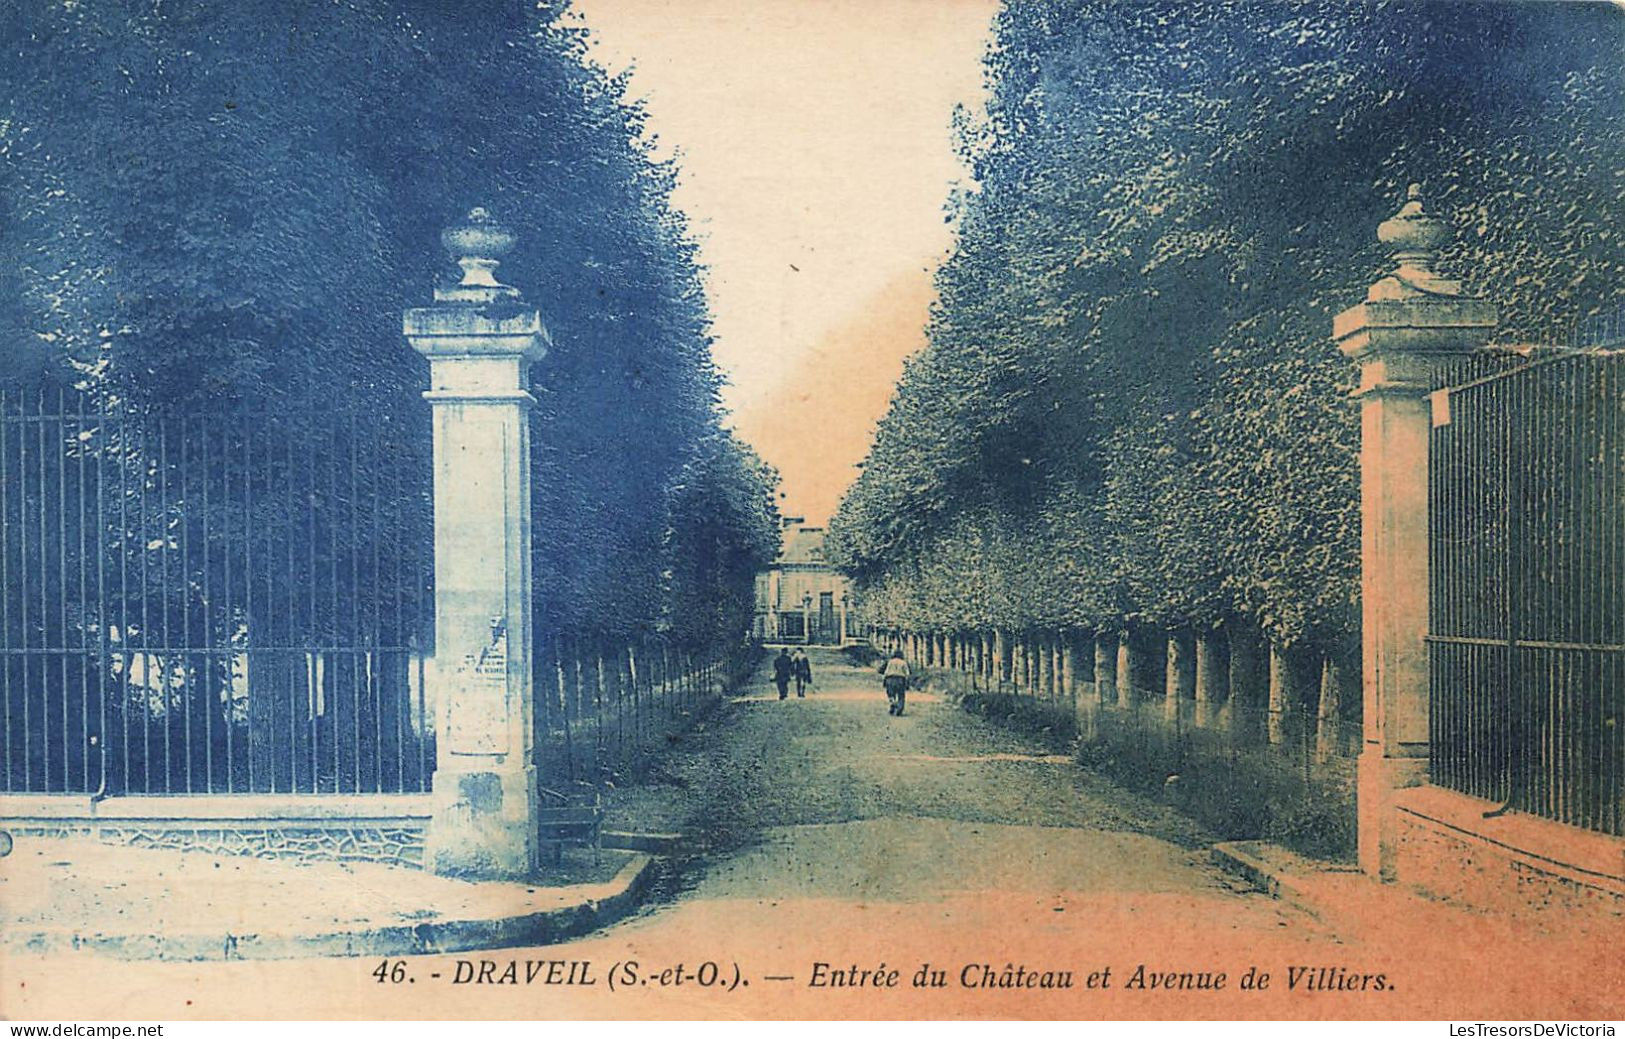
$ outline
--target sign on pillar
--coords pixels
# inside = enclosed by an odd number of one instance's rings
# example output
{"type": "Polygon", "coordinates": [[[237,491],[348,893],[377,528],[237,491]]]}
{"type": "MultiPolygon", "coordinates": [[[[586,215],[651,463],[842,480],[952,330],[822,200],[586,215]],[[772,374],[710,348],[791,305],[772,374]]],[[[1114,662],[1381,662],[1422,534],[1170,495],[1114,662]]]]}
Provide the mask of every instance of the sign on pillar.
{"type": "Polygon", "coordinates": [[[435,550],[435,653],[430,679],[437,719],[436,766],[432,789],[433,814],[426,842],[426,866],[437,873],[475,878],[522,877],[534,871],[538,858],[538,791],[533,757],[531,511],[529,416],[535,402],[527,391],[529,365],[545,356],[548,338],[537,311],[522,304],[518,290],[497,281],[493,272],[516,239],[481,209],[474,209],[463,223],[444,232],[441,241],[463,271],[457,284],[434,289],[435,306],[407,310],[402,327],[411,346],[429,360],[433,430],[435,550]]]}

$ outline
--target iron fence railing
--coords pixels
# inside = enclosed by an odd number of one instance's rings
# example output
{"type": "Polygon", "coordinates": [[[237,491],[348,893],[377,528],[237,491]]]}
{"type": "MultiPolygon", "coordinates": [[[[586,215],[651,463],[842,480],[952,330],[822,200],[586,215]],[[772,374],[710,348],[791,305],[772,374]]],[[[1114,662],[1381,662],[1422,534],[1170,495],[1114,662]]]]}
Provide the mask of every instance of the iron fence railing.
{"type": "Polygon", "coordinates": [[[924,679],[951,696],[979,698],[978,710],[991,717],[1010,716],[1053,736],[1069,736],[1075,726],[1079,761],[1135,789],[1154,794],[1231,838],[1269,838],[1316,857],[1352,861],[1355,851],[1354,765],[1363,740],[1361,722],[1341,708],[1337,681],[1302,687],[1297,696],[1270,708],[1266,677],[1257,687],[1229,689],[1219,702],[1203,701],[1137,685],[1126,694],[1120,683],[1105,701],[1094,683],[1076,681],[1070,690],[1053,680],[1035,682],[1019,668],[1006,677],[953,666],[928,668],[924,679]]]}
{"type": "Polygon", "coordinates": [[[397,416],[342,414],[319,408],[167,414],[140,411],[69,389],[0,394],[0,791],[120,794],[392,792],[426,790],[434,761],[432,711],[425,700],[423,647],[429,647],[431,522],[426,409],[397,416]]]}
{"type": "Polygon", "coordinates": [[[1430,730],[1432,779],[1437,784],[1559,821],[1612,834],[1625,832],[1625,448],[1625,354],[1596,351],[1539,353],[1521,358],[1486,356],[1442,374],[1432,399],[1434,426],[1430,455],[1430,730]]]}
{"type": "Polygon", "coordinates": [[[707,709],[724,690],[747,676],[736,671],[753,663],[743,651],[733,659],[713,648],[684,647],[654,635],[619,639],[538,632],[538,650],[533,667],[535,758],[539,775],[550,784],[597,783],[634,772],[650,751],[664,744],[665,737],[688,727],[695,716],[707,709]]]}
{"type": "Polygon", "coordinates": [[[1570,337],[1570,347],[1579,350],[1614,349],[1625,347],[1625,307],[1618,307],[1612,310],[1592,315],[1575,322],[1570,337]]]}

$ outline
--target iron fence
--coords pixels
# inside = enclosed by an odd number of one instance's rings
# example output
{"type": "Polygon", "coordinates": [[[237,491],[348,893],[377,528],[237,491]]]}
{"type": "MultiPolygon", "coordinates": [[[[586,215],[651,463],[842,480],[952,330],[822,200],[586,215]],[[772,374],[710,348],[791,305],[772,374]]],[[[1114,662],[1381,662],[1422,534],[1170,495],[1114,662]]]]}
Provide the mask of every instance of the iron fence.
{"type": "Polygon", "coordinates": [[[312,408],[159,415],[77,391],[58,389],[0,394],[0,791],[112,794],[392,792],[426,790],[434,761],[432,713],[424,698],[423,649],[430,646],[432,522],[426,409],[362,416],[312,408]]]}
{"type": "Polygon", "coordinates": [[[1432,397],[1434,423],[1430,456],[1430,737],[1432,782],[1551,819],[1611,834],[1625,833],[1625,512],[1625,443],[1621,420],[1625,407],[1625,353],[1563,351],[1524,357],[1487,355],[1443,375],[1432,397]]]}
{"type": "Polygon", "coordinates": [[[1612,310],[1592,315],[1575,322],[1569,338],[1570,347],[1576,350],[1615,349],[1625,346],[1625,307],[1617,307],[1612,310]]]}
{"type": "Polygon", "coordinates": [[[748,654],[738,652],[731,658],[713,648],[684,647],[656,635],[617,639],[579,635],[558,635],[538,630],[538,651],[533,666],[535,758],[538,774],[546,784],[599,783],[634,773],[650,753],[712,706],[721,693],[747,676],[740,670],[753,663],[748,654]]]}
{"type": "Polygon", "coordinates": [[[1322,660],[1322,682],[1305,684],[1290,701],[1269,708],[1267,687],[1233,689],[1218,702],[1166,695],[1166,688],[1116,685],[1111,699],[1104,701],[1094,683],[1078,681],[1068,694],[1063,683],[1032,681],[1031,672],[993,677],[958,668],[929,670],[929,681],[952,696],[971,699],[986,717],[1008,718],[1066,746],[1074,728],[1079,762],[1130,787],[1158,797],[1230,838],[1268,838],[1318,858],[1352,861],[1355,851],[1355,761],[1363,740],[1362,723],[1340,707],[1340,679],[1331,680],[1322,660]]]}

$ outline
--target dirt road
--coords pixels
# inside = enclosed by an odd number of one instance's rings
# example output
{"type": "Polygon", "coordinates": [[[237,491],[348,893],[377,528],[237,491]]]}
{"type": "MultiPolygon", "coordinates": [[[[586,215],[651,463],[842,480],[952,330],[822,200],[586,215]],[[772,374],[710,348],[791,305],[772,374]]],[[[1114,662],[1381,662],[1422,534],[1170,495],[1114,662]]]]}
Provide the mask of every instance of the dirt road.
{"type": "Polygon", "coordinates": [[[407,960],[402,981],[379,981],[373,959],[198,965],[126,964],[78,960],[28,963],[6,980],[14,1013],[45,1005],[64,1014],[67,992],[84,992],[82,1014],[117,1006],[121,1017],[345,1016],[644,1017],[1211,1017],[1592,1018],[1620,1012],[1618,973],[1607,941],[1584,944],[1386,892],[1362,919],[1318,919],[1249,890],[1209,864],[1210,835],[1171,811],[1080,770],[1070,759],[923,695],[911,694],[907,716],[890,718],[876,678],[830,652],[817,652],[812,694],[780,702],[763,675],[670,752],[642,790],[621,797],[624,819],[658,829],[681,814],[708,851],[669,897],[615,928],[563,946],[407,960]],[[549,985],[544,959],[581,962],[570,985],[549,985]],[[513,963],[518,984],[464,984],[486,959],[496,980],[513,963]],[[98,985],[84,988],[84,970],[97,971],[98,985]]]}

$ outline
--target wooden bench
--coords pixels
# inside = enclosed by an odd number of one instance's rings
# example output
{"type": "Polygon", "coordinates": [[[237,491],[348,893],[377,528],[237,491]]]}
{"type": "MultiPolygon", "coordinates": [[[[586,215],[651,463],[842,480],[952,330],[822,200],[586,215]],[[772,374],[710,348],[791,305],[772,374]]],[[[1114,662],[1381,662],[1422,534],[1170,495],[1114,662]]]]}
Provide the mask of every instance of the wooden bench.
{"type": "Polygon", "coordinates": [[[602,797],[595,791],[571,794],[541,787],[538,819],[540,840],[553,844],[556,864],[561,861],[564,844],[591,845],[596,862],[601,852],[601,834],[604,811],[602,797]]]}

